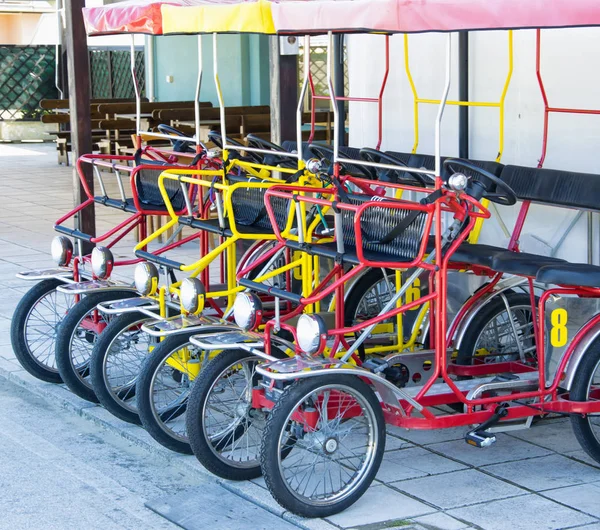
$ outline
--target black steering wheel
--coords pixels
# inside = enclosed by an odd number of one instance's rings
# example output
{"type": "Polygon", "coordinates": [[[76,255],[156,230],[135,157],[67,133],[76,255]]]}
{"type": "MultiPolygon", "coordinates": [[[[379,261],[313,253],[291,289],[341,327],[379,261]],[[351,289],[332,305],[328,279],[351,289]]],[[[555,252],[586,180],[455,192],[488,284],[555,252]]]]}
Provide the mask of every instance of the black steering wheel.
{"type": "MultiPolygon", "coordinates": [[[[408,171],[390,169],[370,168],[376,171],[376,178],[385,182],[391,182],[395,183],[403,179],[402,177],[407,174],[415,181],[415,185],[422,187],[426,187],[427,183],[421,174],[408,171]]],[[[394,165],[399,165],[408,168],[409,166],[397,157],[371,148],[362,148],[360,152],[361,159],[369,162],[378,163],[386,163],[394,165]]]]}
{"type": "MultiPolygon", "coordinates": [[[[245,146],[239,142],[227,136],[225,138],[227,144],[231,146],[239,147],[239,149],[231,150],[229,159],[233,159],[248,160],[252,162],[262,164],[264,159],[258,153],[248,152],[247,151],[246,156],[242,157],[240,152],[243,151],[245,146]]],[[[221,149],[223,149],[222,134],[217,131],[209,131],[208,136],[209,140],[221,149]]]]}
{"type": "Polygon", "coordinates": [[[285,149],[281,146],[259,137],[253,134],[249,134],[246,138],[248,146],[256,148],[269,150],[275,152],[272,154],[263,154],[263,163],[267,165],[277,166],[277,165],[288,168],[297,168],[297,158],[288,156],[279,156],[275,153],[286,153],[289,155],[290,152],[285,149]]]}
{"type": "Polygon", "coordinates": [[[468,160],[452,158],[448,158],[443,162],[443,166],[447,171],[447,175],[445,179],[446,183],[452,174],[461,173],[454,168],[464,168],[483,178],[474,178],[470,179],[467,189],[470,195],[477,199],[483,197],[497,204],[508,206],[514,205],[517,201],[517,196],[510,186],[493,174],[479,167],[468,160]]]}
{"type": "MultiPolygon", "coordinates": [[[[370,180],[376,179],[376,173],[373,168],[370,168],[366,166],[360,166],[345,162],[340,162],[340,165],[344,172],[350,175],[361,178],[372,179],[370,180]]],[[[331,162],[334,160],[334,151],[329,147],[319,144],[311,144],[308,147],[309,151],[316,157],[320,159],[325,159],[331,162]]]]}
{"type": "MultiPolygon", "coordinates": [[[[185,141],[179,141],[172,138],[171,137],[170,141],[174,150],[175,151],[183,153],[191,152],[195,152],[194,143],[189,142],[185,141]]],[[[156,127],[160,133],[173,136],[178,136],[184,138],[190,138],[190,136],[175,128],[165,124],[160,124],[156,127]]],[[[200,144],[205,151],[206,151],[206,147],[204,145],[200,144]]]]}

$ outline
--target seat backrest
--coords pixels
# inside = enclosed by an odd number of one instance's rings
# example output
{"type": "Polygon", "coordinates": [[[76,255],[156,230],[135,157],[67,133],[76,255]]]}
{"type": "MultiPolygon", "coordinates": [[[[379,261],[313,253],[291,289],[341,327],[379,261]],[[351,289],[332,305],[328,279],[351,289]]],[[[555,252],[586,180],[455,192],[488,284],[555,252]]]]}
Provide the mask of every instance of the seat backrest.
{"type": "MultiPolygon", "coordinates": [[[[246,187],[241,186],[234,190],[231,197],[231,201],[235,223],[242,226],[255,226],[258,228],[272,228],[272,224],[266,210],[265,203],[265,194],[268,188],[246,187]]],[[[286,199],[276,197],[270,199],[279,230],[283,230],[287,224],[290,202],[286,199]]],[[[243,175],[239,176],[233,175],[228,175],[229,184],[234,184],[242,182],[268,182],[255,178],[249,178],[243,175]]]]}
{"type": "Polygon", "coordinates": [[[520,200],[525,200],[557,206],[580,209],[600,211],[600,175],[541,168],[535,168],[511,165],[506,165],[499,177],[512,188],[520,200]]]}
{"type": "MultiPolygon", "coordinates": [[[[367,202],[371,202],[375,205],[365,209],[361,216],[360,225],[363,247],[365,251],[380,252],[406,262],[414,260],[418,254],[423,239],[427,214],[421,213],[416,218],[402,233],[388,242],[380,242],[412,211],[386,207],[384,202],[378,205],[382,198],[350,193],[344,201],[357,205],[367,202]]],[[[355,212],[342,209],[342,222],[344,245],[351,247],[356,247],[356,235],[354,223],[355,217],[355,212]]],[[[386,198],[387,202],[394,200],[386,198]]]]}

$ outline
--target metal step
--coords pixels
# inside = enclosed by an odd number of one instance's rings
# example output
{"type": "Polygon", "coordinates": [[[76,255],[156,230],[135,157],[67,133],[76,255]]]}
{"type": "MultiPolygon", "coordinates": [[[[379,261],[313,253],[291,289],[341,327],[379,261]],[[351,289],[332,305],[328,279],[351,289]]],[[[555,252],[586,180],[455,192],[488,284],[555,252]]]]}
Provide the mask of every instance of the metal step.
{"type": "MultiPolygon", "coordinates": [[[[538,373],[527,373],[525,374],[510,374],[517,376],[518,379],[507,381],[499,381],[499,376],[495,375],[486,377],[467,380],[453,381],[457,388],[458,387],[460,391],[467,394],[471,394],[483,385],[488,385],[497,383],[509,383],[511,388],[533,385],[538,385],[538,373]]],[[[428,396],[441,395],[453,392],[446,382],[440,382],[432,385],[426,395],[428,396]]],[[[422,390],[422,386],[408,387],[403,390],[413,398],[422,390]]],[[[507,384],[503,387],[498,389],[507,388],[507,384]]]]}

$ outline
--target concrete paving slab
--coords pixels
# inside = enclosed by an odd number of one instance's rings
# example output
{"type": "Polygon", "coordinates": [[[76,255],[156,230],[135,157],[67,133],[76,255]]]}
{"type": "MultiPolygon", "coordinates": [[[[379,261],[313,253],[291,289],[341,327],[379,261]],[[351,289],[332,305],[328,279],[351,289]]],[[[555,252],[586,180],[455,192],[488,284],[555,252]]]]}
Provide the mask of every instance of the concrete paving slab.
{"type": "Polygon", "coordinates": [[[561,419],[559,420],[546,420],[533,425],[530,429],[512,432],[510,435],[532,443],[552,450],[560,454],[577,450],[581,448],[573,433],[568,419],[561,419]]]}
{"type": "Polygon", "coordinates": [[[535,491],[541,491],[561,487],[587,483],[600,480],[600,473],[598,469],[557,454],[513,462],[485,466],[485,471],[494,475],[535,491]]]}
{"type": "Polygon", "coordinates": [[[476,448],[465,443],[464,440],[458,440],[429,445],[428,448],[452,458],[473,466],[479,466],[512,461],[548,455],[552,453],[550,450],[503,434],[496,434],[497,442],[488,448],[476,448]]]}
{"type": "Polygon", "coordinates": [[[468,429],[464,427],[457,427],[459,428],[454,428],[434,430],[410,430],[397,428],[393,428],[393,433],[394,435],[418,445],[426,445],[453,440],[464,439],[464,436],[468,429]]]}
{"type": "Polygon", "coordinates": [[[437,510],[426,504],[418,501],[383,485],[371,487],[358,502],[343,512],[328,518],[329,521],[343,528],[348,528],[367,524],[380,523],[386,521],[405,521],[416,516],[432,513],[437,510]]]}
{"type": "Polygon", "coordinates": [[[600,504],[598,500],[600,497],[600,483],[587,484],[562,488],[542,492],[544,496],[590,515],[600,518],[600,504]]]}
{"type": "Polygon", "coordinates": [[[466,466],[446,458],[440,456],[424,448],[418,447],[414,447],[385,453],[383,461],[376,477],[380,481],[389,483],[414,478],[454,471],[467,468],[466,466]]]}
{"type": "Polygon", "coordinates": [[[415,497],[430,503],[443,510],[467,505],[523,495],[525,491],[517,487],[473,469],[408,480],[394,484],[394,487],[415,497]]]}
{"type": "Polygon", "coordinates": [[[285,530],[299,528],[295,525],[291,524],[255,505],[247,502],[241,502],[240,497],[215,484],[187,490],[179,494],[160,497],[147,502],[146,506],[175,524],[187,530],[199,530],[225,528],[229,530],[270,530],[274,528],[285,530]]]}
{"type": "Polygon", "coordinates": [[[442,512],[438,512],[433,514],[414,518],[412,521],[429,529],[444,530],[460,530],[471,527],[469,525],[442,512]]]}
{"type": "Polygon", "coordinates": [[[507,499],[455,509],[448,512],[450,515],[469,522],[487,530],[559,530],[592,522],[594,518],[536,495],[526,495],[513,499],[507,499]]]}

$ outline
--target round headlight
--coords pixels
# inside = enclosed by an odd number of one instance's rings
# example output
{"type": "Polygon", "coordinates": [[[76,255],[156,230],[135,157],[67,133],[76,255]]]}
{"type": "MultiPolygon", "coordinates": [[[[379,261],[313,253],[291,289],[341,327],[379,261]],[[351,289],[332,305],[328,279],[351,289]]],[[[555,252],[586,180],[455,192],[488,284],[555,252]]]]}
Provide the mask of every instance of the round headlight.
{"type": "Polygon", "coordinates": [[[134,272],[134,283],[137,291],[143,296],[147,296],[155,294],[158,288],[159,273],[155,265],[149,262],[142,262],[137,265],[134,272]]]}
{"type": "Polygon", "coordinates": [[[189,313],[196,313],[203,310],[204,306],[204,299],[206,292],[203,283],[197,278],[187,278],[182,281],[180,289],[180,302],[182,307],[189,313]]]}
{"type": "Polygon", "coordinates": [[[51,246],[51,255],[53,260],[61,267],[66,266],[70,263],[73,253],[73,245],[70,239],[65,236],[55,236],[52,241],[51,246]]]}
{"type": "Polygon", "coordinates": [[[324,320],[318,315],[304,314],[299,317],[297,325],[297,337],[298,345],[302,351],[308,354],[320,353],[325,345],[327,334],[327,329],[324,320]]]}
{"type": "Polygon", "coordinates": [[[93,274],[98,278],[104,280],[109,278],[112,272],[114,265],[114,258],[112,253],[108,248],[99,246],[93,249],[91,257],[91,266],[93,274]]]}
{"type": "Polygon", "coordinates": [[[234,303],[233,310],[234,320],[239,327],[246,331],[252,330],[258,327],[262,320],[262,304],[256,293],[242,292],[237,295],[234,303]]]}

